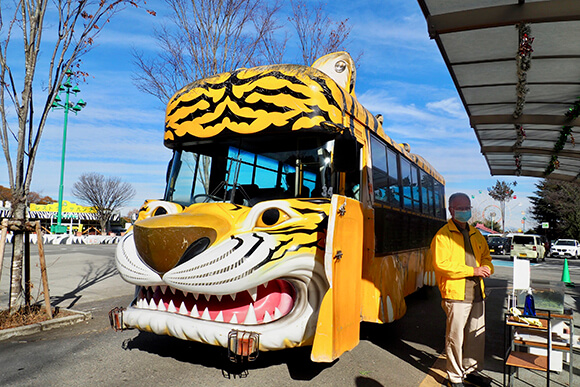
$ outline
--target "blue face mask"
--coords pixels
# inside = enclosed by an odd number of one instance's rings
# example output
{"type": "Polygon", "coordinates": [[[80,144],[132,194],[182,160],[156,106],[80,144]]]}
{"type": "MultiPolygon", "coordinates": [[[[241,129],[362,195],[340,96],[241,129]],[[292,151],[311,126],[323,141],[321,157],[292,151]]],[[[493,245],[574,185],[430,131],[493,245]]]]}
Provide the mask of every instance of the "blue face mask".
{"type": "Polygon", "coordinates": [[[468,222],[468,221],[471,217],[471,210],[463,211],[457,211],[457,209],[454,213],[454,217],[457,221],[462,222],[468,222]]]}

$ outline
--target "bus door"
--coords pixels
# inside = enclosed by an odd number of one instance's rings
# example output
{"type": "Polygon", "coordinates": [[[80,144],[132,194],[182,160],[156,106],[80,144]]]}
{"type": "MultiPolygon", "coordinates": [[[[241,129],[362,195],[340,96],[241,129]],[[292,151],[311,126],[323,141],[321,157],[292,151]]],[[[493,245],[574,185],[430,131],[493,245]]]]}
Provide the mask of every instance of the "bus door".
{"type": "Polygon", "coordinates": [[[353,348],[359,343],[360,325],[362,260],[363,256],[363,232],[364,218],[362,205],[359,201],[339,195],[333,195],[331,200],[324,262],[326,275],[330,286],[322,301],[312,350],[311,359],[316,362],[330,362],[337,358],[343,353],[353,348]]]}

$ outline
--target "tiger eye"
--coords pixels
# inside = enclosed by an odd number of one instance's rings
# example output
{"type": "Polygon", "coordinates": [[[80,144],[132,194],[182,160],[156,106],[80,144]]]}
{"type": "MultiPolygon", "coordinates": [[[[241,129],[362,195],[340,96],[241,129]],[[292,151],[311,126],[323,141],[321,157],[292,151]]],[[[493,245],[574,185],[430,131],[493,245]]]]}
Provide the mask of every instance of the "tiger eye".
{"type": "Polygon", "coordinates": [[[262,214],[262,220],[264,224],[270,226],[276,224],[280,218],[280,213],[278,209],[272,208],[267,210],[262,214]]]}

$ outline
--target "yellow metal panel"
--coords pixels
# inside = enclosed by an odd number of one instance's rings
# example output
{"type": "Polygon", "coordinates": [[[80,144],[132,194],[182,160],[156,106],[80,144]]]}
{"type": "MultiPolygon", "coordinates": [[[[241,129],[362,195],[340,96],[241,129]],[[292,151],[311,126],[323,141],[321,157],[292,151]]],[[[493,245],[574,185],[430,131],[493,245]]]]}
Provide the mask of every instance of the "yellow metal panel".
{"type": "Polygon", "coordinates": [[[361,279],[363,248],[363,212],[361,202],[338,195],[332,196],[325,256],[325,270],[331,286],[324,298],[319,315],[316,333],[312,350],[311,359],[318,362],[330,362],[337,358],[343,353],[353,348],[358,344],[360,331],[361,287],[361,279]]]}

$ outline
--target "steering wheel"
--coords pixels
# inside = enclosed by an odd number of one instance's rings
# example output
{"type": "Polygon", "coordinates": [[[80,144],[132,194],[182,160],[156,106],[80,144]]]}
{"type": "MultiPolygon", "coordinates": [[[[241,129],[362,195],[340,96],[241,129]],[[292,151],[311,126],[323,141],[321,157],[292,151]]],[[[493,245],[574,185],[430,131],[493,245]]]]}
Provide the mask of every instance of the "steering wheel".
{"type": "Polygon", "coordinates": [[[218,197],[212,195],[206,194],[198,194],[193,197],[193,203],[203,203],[220,202],[223,200],[222,199],[218,197]]]}

